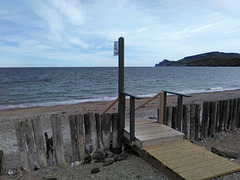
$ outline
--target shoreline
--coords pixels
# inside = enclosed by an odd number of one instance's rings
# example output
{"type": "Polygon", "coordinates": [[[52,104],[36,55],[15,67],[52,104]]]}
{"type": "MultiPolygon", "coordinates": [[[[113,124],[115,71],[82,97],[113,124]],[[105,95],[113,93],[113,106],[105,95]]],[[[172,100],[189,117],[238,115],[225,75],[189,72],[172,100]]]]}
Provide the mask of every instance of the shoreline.
{"type": "MultiPolygon", "coordinates": [[[[71,105],[62,105],[47,107],[34,107],[30,108],[18,109],[0,110],[0,138],[1,148],[4,152],[6,157],[6,165],[7,169],[11,169],[19,167],[21,161],[19,156],[17,143],[14,126],[14,121],[18,119],[22,119],[28,117],[39,116],[42,121],[43,131],[51,133],[50,114],[61,114],[64,118],[62,124],[63,130],[63,134],[64,142],[69,143],[70,141],[70,133],[68,117],[70,114],[83,113],[102,113],[105,109],[111,105],[113,101],[104,102],[95,102],[83,103],[71,105]]],[[[201,93],[191,94],[191,97],[182,99],[184,104],[198,103],[202,104],[203,101],[214,101],[240,98],[240,89],[236,90],[206,93],[201,93]]],[[[159,98],[157,98],[136,111],[136,120],[144,120],[152,118],[156,118],[159,98]]],[[[177,96],[173,95],[169,95],[167,99],[167,105],[170,106],[176,105],[177,101],[177,96]]],[[[151,98],[143,98],[136,101],[136,108],[141,105],[145,102],[151,98]]],[[[108,112],[110,113],[117,112],[117,102],[108,112]]],[[[129,103],[127,99],[126,106],[126,121],[129,116],[128,112],[129,108],[129,103]]],[[[139,159],[134,161],[140,161],[139,159]]]]}
{"type": "MultiPolygon", "coordinates": [[[[100,101],[86,102],[74,104],[61,105],[47,106],[41,106],[21,108],[0,109],[0,120],[3,118],[14,118],[15,116],[19,118],[24,117],[34,116],[41,115],[44,113],[50,114],[49,113],[55,114],[58,113],[89,113],[87,112],[101,113],[112,104],[114,100],[110,101],[100,101]]],[[[183,104],[200,103],[200,104],[204,101],[211,101],[224,100],[229,99],[240,98],[240,88],[235,90],[218,91],[212,92],[207,92],[188,94],[192,97],[183,98],[183,104]]],[[[167,105],[171,106],[176,105],[177,101],[177,96],[171,94],[167,96],[167,105]]],[[[158,104],[159,98],[157,98],[143,107],[147,108],[149,111],[149,107],[151,108],[158,107],[157,102],[158,104]]],[[[136,100],[136,108],[142,104],[152,98],[150,97],[144,97],[139,100],[136,100]]],[[[112,113],[117,112],[117,102],[108,112],[112,113]]],[[[126,109],[129,108],[128,100],[126,100],[126,109]]],[[[141,111],[144,108],[140,108],[141,111]]]]}

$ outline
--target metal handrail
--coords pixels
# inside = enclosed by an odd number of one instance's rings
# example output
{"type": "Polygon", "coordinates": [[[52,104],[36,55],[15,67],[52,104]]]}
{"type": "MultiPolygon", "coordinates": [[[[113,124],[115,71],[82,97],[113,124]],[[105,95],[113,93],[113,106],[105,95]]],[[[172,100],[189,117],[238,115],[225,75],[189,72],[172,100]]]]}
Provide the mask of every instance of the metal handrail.
{"type": "Polygon", "coordinates": [[[164,90],[161,90],[167,93],[174,94],[175,95],[187,97],[192,97],[189,95],[187,95],[173,92],[164,90]]]}

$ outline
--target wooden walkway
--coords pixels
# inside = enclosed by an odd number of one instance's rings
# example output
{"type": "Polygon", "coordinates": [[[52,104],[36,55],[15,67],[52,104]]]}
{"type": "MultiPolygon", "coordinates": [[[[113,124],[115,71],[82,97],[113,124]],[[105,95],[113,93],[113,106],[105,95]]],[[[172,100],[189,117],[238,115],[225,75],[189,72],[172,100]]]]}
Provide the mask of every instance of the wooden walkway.
{"type": "MultiPolygon", "coordinates": [[[[135,145],[131,146],[134,150],[138,152],[141,157],[148,161],[154,166],[171,178],[174,179],[187,179],[191,180],[196,179],[209,179],[223,175],[235,172],[240,171],[240,166],[226,159],[215,154],[210,152],[204,148],[193,144],[187,140],[183,140],[183,134],[168,127],[164,125],[156,123],[146,123],[144,124],[136,124],[136,141],[135,145]]],[[[129,126],[126,126],[124,134],[126,143],[129,143],[129,126]]]]}

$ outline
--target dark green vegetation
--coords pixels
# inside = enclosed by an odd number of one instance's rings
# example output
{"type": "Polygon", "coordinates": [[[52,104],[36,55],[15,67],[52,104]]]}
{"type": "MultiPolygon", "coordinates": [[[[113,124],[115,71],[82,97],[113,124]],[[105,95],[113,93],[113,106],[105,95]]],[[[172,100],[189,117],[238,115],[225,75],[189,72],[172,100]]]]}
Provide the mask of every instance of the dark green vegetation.
{"type": "Polygon", "coordinates": [[[214,52],[208,52],[210,53],[205,53],[197,55],[185,57],[183,59],[176,61],[170,61],[166,59],[165,59],[161,62],[158,63],[160,64],[156,64],[155,67],[162,66],[240,66],[240,54],[236,53],[232,53],[214,52]]]}

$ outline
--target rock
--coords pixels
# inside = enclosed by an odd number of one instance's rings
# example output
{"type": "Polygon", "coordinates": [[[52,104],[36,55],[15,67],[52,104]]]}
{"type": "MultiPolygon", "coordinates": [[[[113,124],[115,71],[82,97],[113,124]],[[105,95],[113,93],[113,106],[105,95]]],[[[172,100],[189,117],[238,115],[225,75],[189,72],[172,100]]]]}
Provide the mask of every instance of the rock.
{"type": "Polygon", "coordinates": [[[105,153],[103,150],[99,149],[97,150],[91,155],[91,159],[94,160],[96,161],[94,162],[104,162],[105,158],[106,158],[105,153]]]}
{"type": "Polygon", "coordinates": [[[113,160],[108,160],[104,162],[103,161],[103,166],[108,166],[112,164],[113,164],[113,160]]]}
{"type": "Polygon", "coordinates": [[[91,161],[91,156],[89,154],[84,160],[85,161],[81,164],[85,165],[83,164],[89,164],[91,161]]]}
{"type": "Polygon", "coordinates": [[[109,150],[105,150],[106,156],[109,158],[114,157],[114,154],[109,150]]]}
{"type": "Polygon", "coordinates": [[[98,168],[93,168],[92,170],[91,168],[91,173],[94,174],[100,172],[100,169],[98,168]]]}
{"type": "Polygon", "coordinates": [[[112,148],[111,151],[112,153],[117,154],[121,154],[122,153],[121,148],[112,148]]]}
{"type": "Polygon", "coordinates": [[[115,163],[117,161],[119,161],[126,160],[127,158],[127,154],[120,154],[114,158],[115,163]]]}

